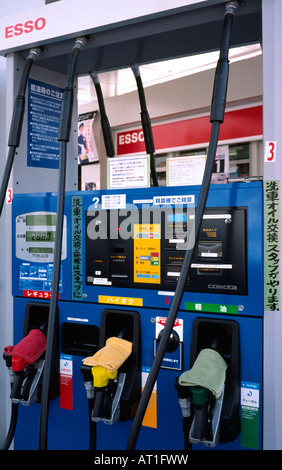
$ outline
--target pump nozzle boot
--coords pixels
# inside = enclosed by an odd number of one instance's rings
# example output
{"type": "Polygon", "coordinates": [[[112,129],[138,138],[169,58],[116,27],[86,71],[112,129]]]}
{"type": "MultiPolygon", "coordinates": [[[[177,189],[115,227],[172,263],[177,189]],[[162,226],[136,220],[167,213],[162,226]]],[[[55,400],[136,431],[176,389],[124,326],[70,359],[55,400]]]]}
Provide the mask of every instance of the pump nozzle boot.
{"type": "Polygon", "coordinates": [[[16,346],[6,346],[4,349],[4,354],[3,356],[6,361],[6,365],[11,364],[11,369],[13,374],[11,396],[10,396],[13,401],[21,401],[28,405],[38,400],[38,383],[44,367],[44,361],[41,357],[45,351],[46,345],[46,336],[40,329],[32,329],[16,346]]]}

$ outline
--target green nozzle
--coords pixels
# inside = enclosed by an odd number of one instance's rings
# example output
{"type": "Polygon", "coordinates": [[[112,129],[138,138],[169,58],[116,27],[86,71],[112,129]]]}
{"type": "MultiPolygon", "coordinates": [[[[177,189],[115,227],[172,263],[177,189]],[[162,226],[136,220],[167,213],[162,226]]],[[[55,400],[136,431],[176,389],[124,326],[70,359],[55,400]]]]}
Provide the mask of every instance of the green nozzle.
{"type": "Polygon", "coordinates": [[[192,401],[194,405],[203,405],[205,402],[207,398],[211,393],[211,391],[203,387],[199,386],[191,386],[187,387],[189,388],[192,394],[192,401]]]}

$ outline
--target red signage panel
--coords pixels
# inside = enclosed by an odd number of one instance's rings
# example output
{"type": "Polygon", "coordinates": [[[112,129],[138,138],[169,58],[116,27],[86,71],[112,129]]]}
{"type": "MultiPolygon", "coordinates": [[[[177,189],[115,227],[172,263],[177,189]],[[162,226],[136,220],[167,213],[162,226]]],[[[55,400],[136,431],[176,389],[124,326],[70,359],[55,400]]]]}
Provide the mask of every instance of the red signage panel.
{"type": "MultiPolygon", "coordinates": [[[[156,150],[171,149],[193,145],[199,145],[208,143],[210,138],[211,125],[208,114],[207,116],[161,124],[156,125],[152,127],[154,142],[156,150]]],[[[262,135],[262,120],[263,122],[262,105],[226,112],[224,122],[221,126],[219,137],[219,141],[247,138],[253,136],[262,135]]],[[[142,128],[137,129],[117,132],[117,155],[124,155],[145,152],[144,138],[142,128]]]]}

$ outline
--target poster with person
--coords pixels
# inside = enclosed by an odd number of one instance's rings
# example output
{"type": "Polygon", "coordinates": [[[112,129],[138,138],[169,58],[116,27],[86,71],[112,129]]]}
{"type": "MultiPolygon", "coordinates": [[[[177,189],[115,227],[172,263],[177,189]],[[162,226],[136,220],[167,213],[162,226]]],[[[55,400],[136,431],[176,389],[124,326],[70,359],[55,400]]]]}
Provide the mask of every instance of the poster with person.
{"type": "Polygon", "coordinates": [[[99,159],[97,148],[93,132],[93,125],[96,113],[95,112],[79,115],[78,122],[78,164],[85,164],[93,162],[100,160],[99,159]]]}

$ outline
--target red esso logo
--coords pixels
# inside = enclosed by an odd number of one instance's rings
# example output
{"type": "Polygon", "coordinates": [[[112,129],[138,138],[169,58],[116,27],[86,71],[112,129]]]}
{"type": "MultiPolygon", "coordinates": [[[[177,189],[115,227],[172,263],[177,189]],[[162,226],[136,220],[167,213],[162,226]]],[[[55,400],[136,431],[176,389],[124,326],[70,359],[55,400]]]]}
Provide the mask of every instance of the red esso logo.
{"type": "Polygon", "coordinates": [[[18,23],[14,25],[8,26],[5,29],[5,38],[10,38],[14,36],[19,36],[26,33],[30,33],[35,30],[39,31],[43,29],[46,25],[46,20],[44,17],[40,17],[35,20],[36,21],[30,20],[28,20],[24,23],[18,23]]]}
{"type": "Polygon", "coordinates": [[[129,154],[137,152],[144,152],[144,135],[142,129],[137,129],[135,130],[122,132],[117,135],[117,154],[120,155],[129,154]]]}
{"type": "Polygon", "coordinates": [[[133,131],[135,132],[131,132],[119,135],[119,145],[129,144],[134,143],[140,142],[144,142],[144,138],[143,131],[133,131]]]}

